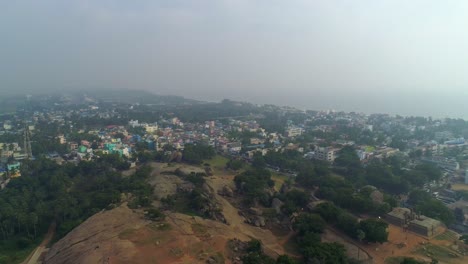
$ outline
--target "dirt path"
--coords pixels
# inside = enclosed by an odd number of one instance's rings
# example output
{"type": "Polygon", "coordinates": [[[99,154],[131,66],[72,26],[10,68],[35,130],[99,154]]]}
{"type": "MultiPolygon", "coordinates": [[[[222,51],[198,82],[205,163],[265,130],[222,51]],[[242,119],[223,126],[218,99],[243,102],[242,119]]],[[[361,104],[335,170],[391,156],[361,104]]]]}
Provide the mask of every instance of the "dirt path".
{"type": "Polygon", "coordinates": [[[48,231],[40,245],[30,254],[26,260],[21,263],[24,264],[33,264],[40,263],[39,259],[42,254],[48,250],[47,246],[50,242],[55,234],[56,224],[54,221],[49,227],[48,231]]]}

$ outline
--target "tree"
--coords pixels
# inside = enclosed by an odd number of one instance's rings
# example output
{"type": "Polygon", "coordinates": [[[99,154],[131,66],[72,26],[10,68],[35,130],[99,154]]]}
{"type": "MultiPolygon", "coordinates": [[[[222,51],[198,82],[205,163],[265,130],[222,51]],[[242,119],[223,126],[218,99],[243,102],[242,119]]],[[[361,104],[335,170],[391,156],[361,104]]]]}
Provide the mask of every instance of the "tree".
{"type": "Polygon", "coordinates": [[[331,203],[329,202],[325,202],[317,205],[314,210],[317,213],[322,216],[322,218],[326,220],[328,223],[332,223],[332,224],[337,222],[338,218],[342,212],[342,210],[331,203]]]}
{"type": "Polygon", "coordinates": [[[267,165],[266,164],[264,157],[263,157],[261,152],[255,152],[253,156],[252,166],[255,168],[263,168],[267,165]]]}
{"type": "Polygon", "coordinates": [[[247,254],[242,257],[241,259],[243,263],[248,264],[274,264],[275,260],[267,256],[263,253],[263,249],[261,241],[255,239],[251,239],[247,244],[247,249],[246,247],[247,254]]]}
{"type": "Polygon", "coordinates": [[[373,243],[375,242],[382,243],[387,241],[388,239],[388,230],[387,232],[388,224],[382,220],[370,218],[360,222],[357,227],[362,230],[365,234],[365,239],[369,242],[373,243]]]}
{"type": "Polygon", "coordinates": [[[362,168],[360,160],[354,148],[350,146],[346,146],[340,150],[338,154],[338,156],[334,161],[335,166],[340,167],[345,169],[345,173],[350,176],[352,177],[356,177],[360,174],[362,173],[362,168]]]}
{"type": "Polygon", "coordinates": [[[263,204],[269,204],[270,197],[267,191],[270,188],[274,186],[274,182],[271,178],[271,172],[265,169],[260,169],[255,169],[249,170],[235,176],[234,181],[236,185],[238,191],[245,194],[245,200],[244,202],[250,205],[260,200],[263,204]]]}
{"type": "Polygon", "coordinates": [[[294,228],[300,235],[304,235],[310,232],[315,233],[322,233],[325,228],[326,224],[325,220],[317,214],[303,213],[298,216],[294,224],[294,228]]]}
{"type": "Polygon", "coordinates": [[[276,263],[277,264],[298,264],[298,262],[289,256],[287,255],[281,255],[277,258],[276,263]]]}
{"type": "Polygon", "coordinates": [[[244,164],[244,162],[240,160],[236,159],[231,159],[226,165],[227,168],[230,169],[237,171],[238,170],[242,169],[242,168],[244,164]]]}
{"type": "Polygon", "coordinates": [[[349,236],[353,238],[356,237],[356,230],[358,225],[358,221],[357,218],[350,214],[345,212],[339,215],[337,221],[337,228],[338,228],[344,232],[349,236]]]}
{"type": "Polygon", "coordinates": [[[421,262],[416,260],[413,258],[405,257],[402,262],[399,263],[404,264],[423,264],[426,262],[421,262]]]}

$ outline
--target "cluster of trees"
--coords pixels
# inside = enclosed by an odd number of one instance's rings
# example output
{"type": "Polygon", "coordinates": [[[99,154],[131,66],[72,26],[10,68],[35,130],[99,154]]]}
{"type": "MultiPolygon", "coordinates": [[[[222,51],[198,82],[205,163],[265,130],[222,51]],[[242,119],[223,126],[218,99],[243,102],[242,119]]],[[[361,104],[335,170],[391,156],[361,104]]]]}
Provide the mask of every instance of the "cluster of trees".
{"type": "Polygon", "coordinates": [[[244,194],[244,201],[246,205],[251,205],[260,202],[266,206],[268,206],[271,198],[268,190],[274,186],[274,182],[271,178],[271,174],[269,170],[262,168],[254,168],[246,171],[235,176],[234,181],[236,185],[237,189],[240,193],[244,194]]]}
{"type": "Polygon", "coordinates": [[[214,150],[211,146],[207,146],[199,144],[195,145],[196,144],[186,144],[184,148],[183,155],[183,161],[193,164],[201,164],[204,160],[213,158],[216,154],[214,150]]]}
{"type": "Polygon", "coordinates": [[[237,159],[231,159],[227,162],[226,167],[228,169],[234,170],[236,171],[242,169],[244,166],[244,161],[237,159]]]}
{"type": "Polygon", "coordinates": [[[301,167],[295,180],[297,184],[304,187],[311,188],[318,185],[320,181],[330,176],[330,170],[327,163],[319,161],[311,162],[301,167]]]}
{"type": "Polygon", "coordinates": [[[319,183],[320,189],[316,192],[316,196],[333,202],[341,207],[357,213],[367,213],[375,215],[381,215],[389,212],[396,203],[395,199],[385,194],[383,203],[374,202],[371,197],[372,189],[370,188],[363,188],[357,192],[355,187],[344,178],[337,176],[322,178],[319,183]]]}
{"type": "Polygon", "coordinates": [[[386,242],[388,238],[388,234],[387,230],[388,224],[382,220],[371,218],[359,222],[357,218],[345,211],[329,202],[318,204],[314,211],[318,214],[330,224],[334,225],[338,229],[342,231],[349,236],[360,241],[365,240],[372,243],[381,243],[386,242]]]}
{"type": "MultiPolygon", "coordinates": [[[[123,177],[104,159],[88,162],[82,162],[78,165],[66,164],[61,166],[52,161],[40,158],[36,160],[23,162],[21,169],[22,177],[11,179],[8,187],[0,191],[0,252],[11,252],[28,246],[47,232],[48,227],[52,222],[56,222],[57,230],[56,234],[59,238],[63,236],[90,216],[112,204],[120,203],[121,193],[131,193],[135,196],[134,205],[148,206],[150,204],[153,188],[145,182],[151,168],[144,167],[136,172],[133,176],[123,177]]],[[[9,256],[0,254],[0,259],[10,263],[14,261],[9,256]]]]}
{"type": "Polygon", "coordinates": [[[306,192],[296,189],[292,189],[294,190],[291,190],[285,194],[280,194],[276,196],[280,199],[280,200],[284,202],[283,207],[281,208],[284,213],[289,216],[290,215],[295,212],[300,211],[301,211],[301,209],[305,208],[309,201],[309,196],[306,192]]]}
{"type": "Polygon", "coordinates": [[[264,157],[265,162],[269,165],[273,166],[278,167],[284,170],[295,170],[299,169],[300,166],[305,163],[305,159],[303,158],[303,154],[295,150],[286,150],[282,152],[269,151],[264,157]]]}
{"type": "Polygon", "coordinates": [[[193,183],[193,188],[189,188],[179,191],[175,194],[162,199],[161,200],[166,207],[168,209],[187,214],[210,218],[212,212],[206,210],[209,203],[210,205],[210,198],[207,194],[202,188],[206,181],[205,179],[206,173],[193,173],[187,174],[183,173],[180,169],[175,170],[175,174],[183,179],[188,182],[193,183]]]}
{"type": "Polygon", "coordinates": [[[322,243],[320,235],[324,230],[326,226],[325,220],[319,214],[301,213],[295,220],[293,228],[297,233],[297,241],[302,254],[306,263],[316,263],[333,264],[348,263],[348,259],[346,256],[346,251],[343,245],[336,243],[322,243]]]}
{"type": "Polygon", "coordinates": [[[262,243],[258,240],[253,239],[249,241],[245,250],[245,255],[241,257],[242,263],[247,264],[296,264],[299,263],[288,255],[281,255],[275,260],[264,253],[262,243]]]}
{"type": "Polygon", "coordinates": [[[438,181],[442,176],[440,169],[431,164],[421,164],[412,169],[405,169],[407,162],[403,157],[398,156],[394,156],[381,160],[374,160],[364,168],[361,164],[355,150],[351,147],[347,146],[342,149],[334,163],[336,172],[342,175],[346,175],[347,180],[357,187],[369,184],[377,187],[391,194],[398,194],[407,193],[412,189],[421,187],[426,183],[432,181],[438,181]]]}

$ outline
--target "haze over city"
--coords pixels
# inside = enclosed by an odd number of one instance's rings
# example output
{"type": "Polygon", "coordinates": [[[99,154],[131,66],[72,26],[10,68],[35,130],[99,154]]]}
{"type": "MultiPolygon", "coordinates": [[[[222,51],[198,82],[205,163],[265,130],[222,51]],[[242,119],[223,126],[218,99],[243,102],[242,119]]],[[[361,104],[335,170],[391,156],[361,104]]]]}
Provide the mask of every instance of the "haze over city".
{"type": "Polygon", "coordinates": [[[468,1],[310,1],[302,0],[280,1],[209,0],[195,1],[63,1],[51,0],[27,1],[1,1],[0,6],[0,31],[2,42],[0,52],[0,91],[10,93],[20,91],[37,92],[53,90],[102,89],[140,89],[162,94],[174,94],[196,99],[217,101],[226,98],[251,102],[289,105],[304,109],[331,109],[371,113],[376,112],[394,114],[468,118],[468,113],[465,106],[467,96],[468,36],[468,1]]]}

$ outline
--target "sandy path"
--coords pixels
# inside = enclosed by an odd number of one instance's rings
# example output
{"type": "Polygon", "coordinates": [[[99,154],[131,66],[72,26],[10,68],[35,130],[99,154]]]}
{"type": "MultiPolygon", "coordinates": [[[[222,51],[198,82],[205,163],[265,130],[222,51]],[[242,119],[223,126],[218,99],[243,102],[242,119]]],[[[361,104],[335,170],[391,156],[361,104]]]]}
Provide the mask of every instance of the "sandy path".
{"type": "Polygon", "coordinates": [[[39,263],[38,261],[41,255],[49,249],[46,248],[48,244],[49,244],[53,237],[55,233],[55,232],[56,225],[54,221],[49,227],[48,231],[46,235],[40,245],[30,254],[26,260],[21,263],[24,264],[34,264],[39,263]]]}

